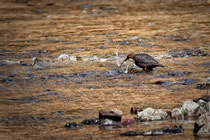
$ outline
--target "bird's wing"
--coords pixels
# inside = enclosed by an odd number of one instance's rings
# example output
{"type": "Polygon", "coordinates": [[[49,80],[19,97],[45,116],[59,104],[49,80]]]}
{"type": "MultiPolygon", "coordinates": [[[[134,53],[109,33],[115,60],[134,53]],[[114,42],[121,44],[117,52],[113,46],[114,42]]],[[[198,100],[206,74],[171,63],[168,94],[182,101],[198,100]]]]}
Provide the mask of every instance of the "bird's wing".
{"type": "Polygon", "coordinates": [[[137,60],[138,63],[142,63],[146,64],[155,65],[159,64],[153,57],[147,54],[137,54],[134,59],[137,60]]]}

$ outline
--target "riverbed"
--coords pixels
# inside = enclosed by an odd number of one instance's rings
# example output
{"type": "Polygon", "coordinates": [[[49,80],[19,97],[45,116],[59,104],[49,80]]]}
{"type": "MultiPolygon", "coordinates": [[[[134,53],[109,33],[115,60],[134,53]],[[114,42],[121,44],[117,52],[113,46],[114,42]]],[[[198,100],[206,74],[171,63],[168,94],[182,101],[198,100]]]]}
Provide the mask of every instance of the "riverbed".
{"type": "MultiPolygon", "coordinates": [[[[203,84],[210,75],[210,1],[172,1],[149,0],[145,1],[125,0],[107,1],[95,0],[91,1],[81,0],[77,1],[73,0],[49,0],[1,0],[0,5],[0,93],[0,138],[5,140],[24,139],[127,139],[118,135],[128,130],[148,130],[178,124],[182,124],[185,129],[184,133],[150,137],[143,136],[131,137],[135,139],[193,139],[192,131],[193,127],[193,121],[161,121],[148,123],[138,123],[132,127],[118,128],[108,130],[95,126],[87,126],[79,128],[67,129],[63,126],[68,122],[80,122],[85,119],[98,116],[98,111],[116,108],[122,110],[124,118],[135,117],[130,112],[131,107],[145,107],[161,108],[169,110],[182,105],[184,101],[195,99],[207,94],[207,91],[197,88],[197,84],[203,84]],[[140,52],[149,54],[166,67],[159,67],[148,73],[138,69],[133,70],[126,73],[120,71],[117,65],[117,59],[121,62],[132,52],[140,52]]],[[[122,69],[126,70],[126,66],[133,66],[133,62],[129,61],[122,64],[122,69]]]]}

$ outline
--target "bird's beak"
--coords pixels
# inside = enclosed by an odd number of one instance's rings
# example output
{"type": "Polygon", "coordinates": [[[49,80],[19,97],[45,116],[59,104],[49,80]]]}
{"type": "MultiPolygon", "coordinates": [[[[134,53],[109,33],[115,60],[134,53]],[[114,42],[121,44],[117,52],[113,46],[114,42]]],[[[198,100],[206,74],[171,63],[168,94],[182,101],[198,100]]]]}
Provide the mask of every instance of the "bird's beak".
{"type": "Polygon", "coordinates": [[[126,58],[121,64],[120,66],[126,61],[130,58],[126,58]]]}

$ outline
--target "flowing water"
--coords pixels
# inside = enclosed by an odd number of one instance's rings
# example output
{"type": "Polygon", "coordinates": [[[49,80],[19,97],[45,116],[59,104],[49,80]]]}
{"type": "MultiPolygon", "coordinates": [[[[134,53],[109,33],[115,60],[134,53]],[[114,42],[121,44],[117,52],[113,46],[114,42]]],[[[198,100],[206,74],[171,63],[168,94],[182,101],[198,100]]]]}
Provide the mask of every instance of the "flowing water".
{"type": "MultiPolygon", "coordinates": [[[[146,123],[139,123],[129,128],[104,129],[98,126],[86,126],[79,128],[67,129],[63,126],[68,122],[80,122],[85,119],[98,116],[99,110],[116,108],[123,111],[123,118],[133,117],[130,113],[130,107],[148,107],[170,109],[181,106],[185,100],[191,100],[206,94],[206,90],[197,89],[196,85],[204,82],[209,75],[210,61],[209,57],[210,45],[210,2],[198,0],[176,1],[147,0],[137,1],[118,0],[114,1],[100,0],[63,0],[59,1],[53,0],[1,0],[0,5],[0,93],[0,138],[5,140],[20,139],[128,139],[119,135],[127,130],[142,131],[181,123],[185,129],[184,133],[150,137],[140,136],[131,139],[193,139],[192,131],[193,127],[193,121],[177,122],[166,121],[146,123]],[[148,73],[140,70],[133,70],[128,73],[121,73],[118,69],[116,61],[116,51],[118,52],[120,62],[124,60],[127,54],[133,52],[143,52],[155,57],[165,68],[157,68],[148,73]],[[58,57],[63,53],[66,57],[58,57]],[[39,60],[34,62],[34,57],[39,60]]],[[[122,69],[126,69],[126,65],[132,66],[132,60],[122,64],[122,69]]]]}

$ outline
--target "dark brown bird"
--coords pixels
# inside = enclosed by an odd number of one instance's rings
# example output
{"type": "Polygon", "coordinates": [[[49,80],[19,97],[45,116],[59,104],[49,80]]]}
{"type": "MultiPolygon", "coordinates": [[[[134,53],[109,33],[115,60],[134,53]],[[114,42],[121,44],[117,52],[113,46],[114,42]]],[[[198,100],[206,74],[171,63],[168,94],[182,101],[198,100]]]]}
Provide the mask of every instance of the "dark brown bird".
{"type": "Polygon", "coordinates": [[[143,70],[150,71],[154,69],[152,68],[159,67],[164,67],[164,66],[160,64],[151,56],[147,54],[142,53],[136,54],[132,53],[130,54],[129,54],[125,60],[122,62],[129,60],[127,59],[132,59],[134,60],[136,65],[141,68],[143,68],[143,70]]]}

